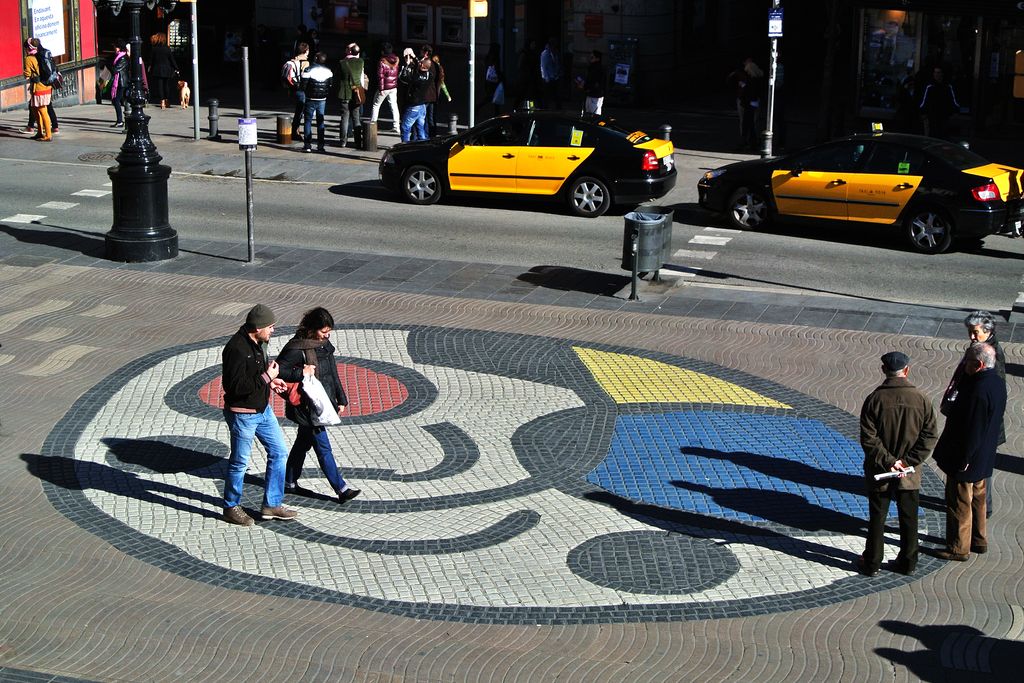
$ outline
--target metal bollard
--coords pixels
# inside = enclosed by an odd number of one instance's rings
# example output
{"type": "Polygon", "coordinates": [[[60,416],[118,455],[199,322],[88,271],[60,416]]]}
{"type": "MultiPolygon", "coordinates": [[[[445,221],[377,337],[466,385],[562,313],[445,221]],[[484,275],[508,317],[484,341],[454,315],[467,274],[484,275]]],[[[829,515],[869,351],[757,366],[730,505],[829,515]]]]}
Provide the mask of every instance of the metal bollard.
{"type": "Polygon", "coordinates": [[[454,113],[450,114],[449,127],[449,134],[458,134],[458,115],[454,113]]]}
{"type": "Polygon", "coordinates": [[[287,115],[277,115],[277,143],[283,145],[290,145],[292,142],[292,138],[291,117],[287,115]]]}
{"type": "Polygon", "coordinates": [[[216,99],[210,99],[208,102],[209,112],[208,116],[209,120],[209,130],[208,139],[213,140],[220,140],[221,138],[219,132],[219,101],[216,99]]]}
{"type": "Polygon", "coordinates": [[[660,128],[662,140],[671,140],[672,126],[668,124],[664,124],[660,128]]]}
{"type": "Polygon", "coordinates": [[[378,150],[378,125],[376,121],[362,120],[362,135],[363,151],[374,152],[378,150]]]}

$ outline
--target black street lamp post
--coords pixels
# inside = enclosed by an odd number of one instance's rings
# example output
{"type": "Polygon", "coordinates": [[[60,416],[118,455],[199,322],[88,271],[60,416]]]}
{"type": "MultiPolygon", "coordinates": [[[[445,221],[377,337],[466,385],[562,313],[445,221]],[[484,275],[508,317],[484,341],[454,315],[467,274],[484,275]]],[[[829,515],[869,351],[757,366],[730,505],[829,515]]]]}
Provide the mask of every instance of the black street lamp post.
{"type": "Polygon", "coordinates": [[[176,0],[92,0],[97,9],[109,8],[115,16],[127,8],[131,21],[129,81],[125,92],[130,111],[125,118],[126,138],[116,159],[118,165],[107,169],[112,182],[113,210],[114,217],[111,229],[105,236],[106,257],[111,260],[126,262],[145,262],[169,259],[178,256],[178,235],[168,222],[168,200],[167,181],[172,168],[160,163],[162,159],[150,137],[148,128],[149,116],[144,113],[145,95],[143,84],[140,14],[143,6],[151,9],[158,4],[168,12],[176,5],[176,0]]]}

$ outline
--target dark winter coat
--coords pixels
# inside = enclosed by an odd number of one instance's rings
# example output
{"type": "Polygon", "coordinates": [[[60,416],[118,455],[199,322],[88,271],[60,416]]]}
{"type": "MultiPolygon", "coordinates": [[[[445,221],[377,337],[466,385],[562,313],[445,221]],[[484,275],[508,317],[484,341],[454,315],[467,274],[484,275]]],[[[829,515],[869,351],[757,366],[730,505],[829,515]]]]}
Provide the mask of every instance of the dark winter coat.
{"type": "MultiPolygon", "coordinates": [[[[323,385],[327,394],[334,406],[348,406],[348,400],[337,371],[337,364],[334,356],[335,348],[329,340],[322,342],[297,336],[290,339],[282,349],[277,359],[279,366],[279,377],[287,382],[301,382],[303,367],[306,363],[306,351],[310,350],[315,354],[316,376],[323,385]]],[[[286,403],[286,417],[300,426],[312,426],[311,409],[304,395],[300,406],[293,406],[286,403]]]]}
{"type": "Polygon", "coordinates": [[[353,88],[356,86],[362,86],[362,77],[364,73],[364,60],[358,57],[350,56],[341,60],[339,68],[336,75],[339,86],[338,93],[339,99],[352,101],[354,97],[353,88]]]}
{"type": "Polygon", "coordinates": [[[254,342],[243,325],[228,341],[222,352],[222,385],[224,392],[224,403],[226,408],[240,408],[244,412],[253,411],[261,414],[266,408],[269,401],[271,380],[267,373],[268,360],[265,347],[254,342]]]}
{"type": "Polygon", "coordinates": [[[319,101],[326,100],[332,90],[333,84],[333,74],[331,70],[324,66],[319,64],[314,64],[303,71],[301,75],[300,84],[300,88],[305,94],[307,100],[312,101],[319,101]]]}
{"type": "Polygon", "coordinates": [[[864,470],[869,489],[881,490],[891,485],[891,480],[874,481],[874,475],[889,472],[897,460],[915,468],[915,472],[897,480],[900,490],[915,490],[920,488],[922,463],[929,457],[938,435],[936,416],[930,400],[905,377],[892,377],[887,379],[867,397],[862,406],[860,420],[860,442],[865,453],[864,470]]]}
{"type": "Polygon", "coordinates": [[[160,78],[172,78],[178,71],[178,67],[172,52],[167,45],[157,44],[152,47],[149,68],[150,73],[153,77],[160,78]]]}
{"type": "Polygon", "coordinates": [[[399,57],[393,53],[382,57],[379,63],[378,70],[378,78],[380,90],[389,90],[397,88],[398,84],[399,70],[399,57]]]}
{"type": "Polygon", "coordinates": [[[118,51],[115,55],[111,63],[111,70],[113,75],[111,89],[111,97],[116,99],[120,93],[124,93],[127,87],[129,76],[129,58],[127,52],[118,51]]]}
{"type": "Polygon", "coordinates": [[[436,101],[435,71],[431,69],[423,70],[415,67],[403,71],[404,83],[407,94],[407,105],[414,106],[424,104],[430,101],[436,101]],[[427,99],[432,93],[434,96],[434,100],[427,99]]]}
{"type": "Polygon", "coordinates": [[[587,96],[593,98],[600,98],[605,96],[605,70],[602,62],[591,62],[588,66],[584,81],[583,88],[587,96]]]}
{"type": "Polygon", "coordinates": [[[935,460],[944,473],[962,482],[978,482],[991,476],[994,468],[997,446],[1007,399],[1006,384],[994,369],[987,369],[964,377],[959,386],[959,394],[950,411],[934,453],[935,460]]]}

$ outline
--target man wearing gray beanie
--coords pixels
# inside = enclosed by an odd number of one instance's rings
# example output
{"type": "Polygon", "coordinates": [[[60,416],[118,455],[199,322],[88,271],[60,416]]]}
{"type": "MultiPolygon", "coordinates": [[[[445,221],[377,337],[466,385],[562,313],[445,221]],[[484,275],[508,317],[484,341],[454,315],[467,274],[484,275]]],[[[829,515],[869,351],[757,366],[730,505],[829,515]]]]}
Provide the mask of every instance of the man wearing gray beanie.
{"type": "Polygon", "coordinates": [[[272,310],[264,304],[257,304],[248,312],[245,322],[227,343],[222,352],[224,403],[223,413],[229,428],[231,440],[228,473],[225,481],[223,519],[230,523],[248,527],[255,522],[241,506],[242,488],[254,438],[259,439],[268,453],[264,495],[260,516],[264,520],[277,519],[295,519],[297,512],[283,505],[285,470],[288,453],[282,430],[270,403],[270,391],[282,392],[285,388],[283,380],[279,379],[277,362],[268,360],[267,347],[275,327],[276,318],[272,310]]]}

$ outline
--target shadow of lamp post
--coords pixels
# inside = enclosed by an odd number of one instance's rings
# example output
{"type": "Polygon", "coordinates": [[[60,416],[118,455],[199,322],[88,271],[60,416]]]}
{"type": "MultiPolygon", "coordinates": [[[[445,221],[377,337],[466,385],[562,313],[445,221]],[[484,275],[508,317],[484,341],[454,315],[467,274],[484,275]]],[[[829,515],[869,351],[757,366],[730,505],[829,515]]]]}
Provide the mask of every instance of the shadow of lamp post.
{"type": "Polygon", "coordinates": [[[169,259],[178,256],[178,235],[169,225],[167,181],[172,168],[160,163],[162,159],[150,137],[148,128],[149,116],[144,113],[145,97],[141,57],[140,14],[143,7],[151,10],[158,5],[169,13],[176,4],[176,0],[92,0],[97,10],[108,9],[115,16],[126,9],[130,14],[130,47],[129,80],[125,92],[130,111],[125,118],[125,140],[116,159],[118,165],[107,169],[112,182],[113,220],[111,230],[105,235],[106,257],[111,260],[125,262],[145,262],[169,259]]]}

